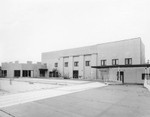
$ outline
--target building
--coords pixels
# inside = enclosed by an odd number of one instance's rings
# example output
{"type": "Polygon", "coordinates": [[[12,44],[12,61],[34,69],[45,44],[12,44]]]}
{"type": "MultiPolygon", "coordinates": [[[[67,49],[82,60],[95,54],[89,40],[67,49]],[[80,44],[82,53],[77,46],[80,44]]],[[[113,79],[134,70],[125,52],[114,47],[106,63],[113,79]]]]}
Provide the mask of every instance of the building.
{"type": "Polygon", "coordinates": [[[34,64],[30,61],[29,61],[26,63],[19,63],[17,60],[15,63],[11,62],[7,63],[2,63],[2,77],[9,77],[7,78],[16,77],[46,77],[47,75],[46,76],[47,72],[47,68],[46,70],[47,66],[43,64],[42,64],[39,62],[35,64],[34,64]]]}
{"type": "Polygon", "coordinates": [[[96,69],[91,66],[108,66],[113,65],[111,66],[120,65],[138,65],[145,64],[145,48],[143,43],[142,42],[141,38],[135,38],[131,39],[118,41],[100,44],[95,45],[91,46],[77,48],[64,50],[59,51],[47,52],[42,53],[42,63],[47,64],[48,71],[49,77],[56,77],[60,75],[61,76],[65,78],[69,78],[88,79],[94,79],[114,81],[119,81],[127,83],[143,83],[142,74],[146,72],[145,71],[144,67],[136,67],[132,68],[132,67],[127,68],[127,67],[123,68],[117,67],[119,68],[110,68],[96,69]]]}

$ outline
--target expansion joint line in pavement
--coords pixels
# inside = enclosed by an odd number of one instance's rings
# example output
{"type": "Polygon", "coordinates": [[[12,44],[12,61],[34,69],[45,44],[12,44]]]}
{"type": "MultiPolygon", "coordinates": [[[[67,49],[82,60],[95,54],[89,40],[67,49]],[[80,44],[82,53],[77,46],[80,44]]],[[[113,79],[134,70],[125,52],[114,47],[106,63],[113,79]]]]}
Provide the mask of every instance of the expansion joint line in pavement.
{"type": "Polygon", "coordinates": [[[0,110],[0,111],[12,117],[16,117],[15,116],[1,109],[0,110]]]}

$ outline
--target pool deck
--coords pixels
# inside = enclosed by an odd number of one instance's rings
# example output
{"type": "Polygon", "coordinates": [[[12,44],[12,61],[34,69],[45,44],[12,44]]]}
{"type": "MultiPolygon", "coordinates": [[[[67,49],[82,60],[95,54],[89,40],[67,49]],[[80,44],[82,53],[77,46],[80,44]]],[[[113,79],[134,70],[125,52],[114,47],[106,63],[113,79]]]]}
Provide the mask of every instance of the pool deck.
{"type": "Polygon", "coordinates": [[[39,100],[21,104],[13,105],[14,106],[4,107],[0,108],[0,117],[149,117],[150,115],[150,92],[145,88],[141,85],[109,85],[105,87],[95,87],[80,91],[78,91],[54,97],[39,100]]]}

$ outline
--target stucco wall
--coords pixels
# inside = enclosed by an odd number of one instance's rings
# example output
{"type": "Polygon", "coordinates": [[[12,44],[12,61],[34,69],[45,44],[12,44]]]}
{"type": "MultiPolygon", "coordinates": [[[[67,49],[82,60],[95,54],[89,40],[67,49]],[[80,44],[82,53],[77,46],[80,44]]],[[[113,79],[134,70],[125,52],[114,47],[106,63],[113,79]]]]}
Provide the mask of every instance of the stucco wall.
{"type": "MultiPolygon", "coordinates": [[[[107,65],[112,65],[112,59],[119,59],[119,64],[125,65],[125,58],[132,58],[132,64],[138,64],[145,63],[145,48],[141,40],[141,38],[135,38],[133,39],[125,40],[114,42],[107,43],[90,46],[78,48],[63,50],[59,51],[49,52],[42,53],[42,63],[47,63],[49,71],[50,69],[51,71],[54,67],[54,63],[56,62],[60,63],[58,64],[58,68],[62,75],[65,73],[69,72],[69,77],[73,77],[72,74],[73,74],[73,70],[79,70],[79,76],[81,76],[84,78],[89,78],[96,79],[96,78],[100,79],[103,77],[101,77],[103,73],[101,74],[99,70],[94,69],[87,67],[85,67],[85,63],[86,59],[89,59],[91,62],[91,66],[94,66],[101,65],[101,60],[106,59],[107,61],[107,65]],[[69,66],[68,68],[64,68],[64,59],[65,57],[69,57],[67,61],[69,62],[69,66]],[[79,66],[75,67],[74,64],[75,60],[79,62],[79,66]],[[89,57],[85,57],[89,55],[92,55],[89,57]]],[[[105,76],[108,77],[113,80],[113,78],[114,74],[110,75],[111,73],[116,72],[116,70],[112,70],[106,72],[105,76]]]]}
{"type": "Polygon", "coordinates": [[[6,63],[2,63],[2,70],[7,70],[7,77],[14,77],[14,70],[20,70],[20,77],[22,77],[22,71],[25,70],[31,70],[31,77],[40,77],[39,74],[39,69],[43,69],[42,68],[46,69],[47,67],[44,65],[38,62],[37,64],[31,64],[33,63],[28,61],[27,63],[21,63],[17,62],[13,63],[14,62],[6,63]]]}
{"type": "Polygon", "coordinates": [[[107,59],[105,60],[107,60],[107,65],[112,65],[112,59],[119,59],[119,64],[125,64],[125,58],[132,58],[132,64],[140,64],[141,62],[140,49],[141,49],[140,47],[141,39],[139,38],[135,39],[121,41],[103,44],[99,44],[98,47],[98,65],[101,65],[101,60],[107,59]]]}

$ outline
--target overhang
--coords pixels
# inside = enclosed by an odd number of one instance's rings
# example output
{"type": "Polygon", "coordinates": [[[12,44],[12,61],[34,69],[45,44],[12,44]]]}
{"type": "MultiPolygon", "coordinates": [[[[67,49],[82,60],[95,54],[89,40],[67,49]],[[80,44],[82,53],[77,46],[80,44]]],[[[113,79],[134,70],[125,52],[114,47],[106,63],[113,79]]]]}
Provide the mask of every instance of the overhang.
{"type": "Polygon", "coordinates": [[[91,68],[101,69],[108,68],[127,68],[140,67],[150,67],[150,64],[134,64],[132,65],[113,65],[99,66],[91,66],[91,68]]]}
{"type": "Polygon", "coordinates": [[[48,69],[38,69],[41,71],[48,71],[48,69]]]}

